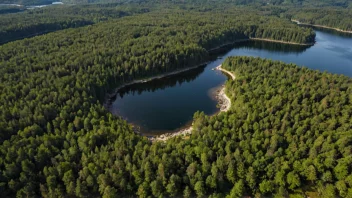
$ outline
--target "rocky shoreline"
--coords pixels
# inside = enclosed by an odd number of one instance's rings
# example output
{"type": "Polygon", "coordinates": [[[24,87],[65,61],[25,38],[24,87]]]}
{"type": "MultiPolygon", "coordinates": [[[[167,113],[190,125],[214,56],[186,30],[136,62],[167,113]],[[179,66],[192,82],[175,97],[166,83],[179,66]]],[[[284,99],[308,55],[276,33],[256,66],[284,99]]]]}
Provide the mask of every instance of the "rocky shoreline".
{"type": "Polygon", "coordinates": [[[183,129],[182,129],[179,131],[172,133],[167,133],[154,137],[150,137],[149,140],[153,142],[154,141],[165,141],[171,138],[178,136],[186,136],[190,134],[191,134],[191,133],[193,129],[193,127],[191,126],[183,129]]]}
{"type": "Polygon", "coordinates": [[[229,97],[226,95],[225,90],[225,86],[223,85],[221,89],[220,89],[216,95],[216,98],[220,107],[220,112],[226,112],[230,109],[231,105],[231,101],[229,97]]]}
{"type": "MultiPolygon", "coordinates": [[[[229,111],[231,106],[231,102],[230,98],[226,95],[225,90],[225,86],[223,85],[222,84],[221,88],[216,90],[215,93],[215,97],[220,107],[220,112],[225,112],[229,111]]],[[[192,129],[193,129],[192,125],[189,127],[185,128],[173,133],[168,133],[153,137],[148,138],[152,141],[165,141],[171,138],[178,136],[186,136],[192,133],[192,129]]],[[[221,69],[221,65],[220,65],[214,69],[217,70],[222,71],[230,75],[233,81],[235,79],[235,75],[233,74],[229,71],[222,68],[221,69]]]]}

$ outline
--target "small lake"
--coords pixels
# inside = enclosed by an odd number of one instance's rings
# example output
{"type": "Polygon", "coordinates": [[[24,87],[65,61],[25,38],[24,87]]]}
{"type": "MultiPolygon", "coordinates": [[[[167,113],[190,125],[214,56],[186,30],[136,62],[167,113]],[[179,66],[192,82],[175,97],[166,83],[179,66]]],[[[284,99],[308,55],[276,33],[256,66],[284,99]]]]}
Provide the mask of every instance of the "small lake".
{"type": "Polygon", "coordinates": [[[114,98],[109,110],[115,115],[120,116],[135,125],[140,127],[140,130],[143,135],[156,135],[168,132],[176,131],[191,124],[193,114],[197,111],[204,111],[208,116],[218,112],[217,103],[213,93],[215,88],[219,87],[227,80],[227,76],[218,71],[214,71],[211,69],[221,64],[227,56],[250,56],[266,58],[274,60],[280,60],[287,63],[293,63],[310,68],[337,74],[341,74],[352,77],[352,35],[328,31],[316,30],[316,44],[313,46],[299,46],[259,41],[250,41],[236,44],[229,49],[219,58],[204,66],[186,72],[145,83],[131,85],[119,90],[118,94],[114,98]]]}
{"type": "Polygon", "coordinates": [[[46,7],[52,5],[62,5],[65,3],[59,2],[48,2],[47,4],[37,5],[27,5],[25,6],[25,5],[15,4],[0,4],[0,8],[1,6],[10,7],[20,7],[24,6],[27,8],[30,9],[37,8],[41,8],[46,7]]]}

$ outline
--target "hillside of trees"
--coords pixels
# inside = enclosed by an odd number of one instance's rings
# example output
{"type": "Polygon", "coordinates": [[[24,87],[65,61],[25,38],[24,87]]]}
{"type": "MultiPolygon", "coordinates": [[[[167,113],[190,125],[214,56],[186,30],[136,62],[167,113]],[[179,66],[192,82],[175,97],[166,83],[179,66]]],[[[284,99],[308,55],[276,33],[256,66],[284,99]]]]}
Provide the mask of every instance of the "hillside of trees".
{"type": "MultiPolygon", "coordinates": [[[[271,5],[294,6],[301,6],[308,7],[306,6],[319,7],[331,6],[340,7],[348,7],[352,2],[351,0],[233,0],[229,1],[225,0],[207,1],[201,0],[193,0],[187,1],[178,0],[174,1],[163,1],[168,2],[176,4],[190,4],[188,3],[195,4],[221,4],[244,5],[271,5]]],[[[141,0],[128,0],[130,1],[124,0],[62,0],[62,2],[72,4],[76,4],[99,3],[113,3],[136,2],[143,3],[147,2],[160,3],[160,1],[156,0],[145,1],[141,0]]]]}
{"type": "Polygon", "coordinates": [[[305,23],[329,26],[346,30],[351,30],[352,25],[350,20],[344,20],[352,17],[351,9],[344,5],[348,5],[349,1],[271,1],[216,1],[217,2],[199,0],[187,1],[155,1],[151,0],[145,1],[140,0],[130,1],[123,0],[119,1],[114,0],[110,1],[90,1],[84,2],[70,2],[78,5],[73,5],[69,4],[65,5],[52,6],[38,9],[26,9],[26,7],[16,7],[0,6],[0,44],[16,40],[30,37],[69,28],[75,28],[93,24],[122,17],[127,16],[166,9],[181,10],[204,12],[219,12],[230,13],[241,8],[249,12],[267,16],[274,16],[289,19],[297,19],[305,23]]]}
{"type": "MultiPolygon", "coordinates": [[[[79,5],[75,6],[67,5],[43,8],[39,9],[29,10],[20,13],[4,14],[0,15],[0,44],[16,40],[35,36],[47,33],[70,28],[75,28],[98,23],[123,17],[146,13],[153,11],[158,12],[158,10],[167,9],[185,11],[191,11],[216,13],[221,12],[232,14],[236,14],[240,9],[235,6],[225,7],[224,5],[220,5],[217,7],[212,7],[209,5],[205,5],[205,7],[195,7],[190,4],[186,6],[180,6],[165,4],[156,4],[146,3],[142,5],[136,4],[122,4],[117,3],[113,4],[85,5],[79,5]]],[[[265,10],[267,9],[258,10],[248,7],[242,7],[241,9],[246,10],[248,13],[257,14],[268,16],[276,16],[273,9],[265,10]]],[[[281,40],[282,37],[285,40],[290,40],[290,35],[275,35],[261,30],[256,32],[259,35],[250,35],[257,37],[266,37],[268,36],[274,39],[281,40]]],[[[300,40],[300,38],[294,38],[295,42],[306,43],[315,41],[307,36],[308,40],[300,40]]]]}
{"type": "Polygon", "coordinates": [[[65,29],[71,28],[75,28],[93,24],[109,20],[131,15],[144,13],[149,11],[148,8],[128,6],[94,6],[87,5],[83,6],[58,6],[39,9],[28,10],[24,12],[13,14],[6,14],[0,15],[0,44],[16,40],[34,36],[65,29]]]}

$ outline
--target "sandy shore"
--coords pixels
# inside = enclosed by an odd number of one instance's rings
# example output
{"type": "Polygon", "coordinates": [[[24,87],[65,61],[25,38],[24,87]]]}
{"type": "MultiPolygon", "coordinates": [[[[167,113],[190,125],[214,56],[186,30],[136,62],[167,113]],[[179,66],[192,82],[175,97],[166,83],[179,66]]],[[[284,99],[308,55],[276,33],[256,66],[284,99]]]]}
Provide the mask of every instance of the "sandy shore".
{"type": "Polygon", "coordinates": [[[165,141],[171,138],[178,136],[186,136],[190,134],[191,134],[193,127],[191,126],[183,129],[182,129],[179,131],[172,133],[168,133],[164,134],[154,137],[149,138],[149,140],[154,141],[165,141]]]}
{"type": "MultiPolygon", "coordinates": [[[[231,101],[229,97],[226,95],[225,90],[225,86],[223,85],[221,89],[217,95],[217,100],[219,101],[220,109],[221,112],[226,112],[230,109],[231,105],[231,101]]],[[[236,77],[235,76],[233,73],[227,70],[222,68],[220,64],[219,66],[214,69],[227,73],[230,77],[231,75],[232,80],[235,80],[236,77]]]]}
{"type": "Polygon", "coordinates": [[[296,23],[299,24],[312,26],[317,27],[323,28],[330,29],[345,33],[352,33],[352,31],[348,31],[337,28],[335,28],[327,26],[321,25],[317,25],[305,23],[303,23],[297,20],[292,19],[291,21],[296,23]]]}
{"type": "MultiPolygon", "coordinates": [[[[220,91],[219,88],[216,92],[216,96],[215,97],[217,100],[220,106],[220,112],[228,112],[231,106],[231,102],[230,98],[226,95],[225,91],[225,87],[226,86],[222,85],[220,91]]],[[[168,133],[158,136],[150,138],[151,141],[165,141],[171,138],[178,136],[186,136],[192,133],[192,126],[185,128],[173,133],[168,133]]],[[[235,81],[235,75],[229,71],[220,67],[222,66],[220,64],[219,66],[215,68],[215,69],[226,73],[230,75],[233,81],[234,79],[235,81]]]]}
{"type": "Polygon", "coordinates": [[[235,80],[236,77],[235,76],[233,73],[225,69],[224,70],[221,66],[223,65],[220,65],[218,66],[214,69],[222,71],[226,73],[231,76],[232,80],[235,80]]]}

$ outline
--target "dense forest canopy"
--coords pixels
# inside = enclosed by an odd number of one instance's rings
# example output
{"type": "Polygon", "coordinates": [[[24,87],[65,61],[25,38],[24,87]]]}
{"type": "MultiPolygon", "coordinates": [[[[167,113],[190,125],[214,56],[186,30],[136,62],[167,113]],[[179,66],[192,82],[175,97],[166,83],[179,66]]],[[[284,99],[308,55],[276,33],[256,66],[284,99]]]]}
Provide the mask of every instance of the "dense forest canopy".
{"type": "MultiPolygon", "coordinates": [[[[347,7],[351,4],[352,0],[215,0],[210,1],[198,0],[187,0],[185,1],[177,0],[175,1],[170,1],[168,2],[180,4],[181,3],[197,3],[224,4],[247,5],[251,4],[262,5],[276,5],[293,6],[291,5],[298,6],[330,6],[347,7]]],[[[95,3],[93,4],[100,3],[129,3],[134,2],[143,3],[147,2],[160,3],[166,1],[152,0],[148,0],[150,1],[144,0],[0,0],[0,4],[9,4],[32,5],[41,5],[50,4],[53,2],[62,2],[66,4],[82,4],[95,3]]]]}
{"type": "Polygon", "coordinates": [[[75,28],[105,21],[131,15],[144,13],[149,11],[149,9],[142,6],[136,7],[127,5],[123,6],[107,6],[102,8],[98,6],[83,5],[85,6],[58,6],[39,9],[28,10],[24,12],[13,14],[8,14],[0,15],[0,44],[15,40],[34,36],[63,29],[75,28]]]}
{"type": "MultiPolygon", "coordinates": [[[[74,5],[69,4],[58,6],[52,6],[44,8],[26,10],[26,7],[20,7],[16,6],[12,7],[4,6],[0,6],[0,44],[19,39],[30,37],[64,29],[84,26],[126,16],[165,9],[176,9],[194,11],[208,12],[212,11],[219,12],[231,12],[238,9],[239,7],[261,15],[270,16],[275,16],[288,19],[289,20],[294,19],[306,23],[318,25],[323,25],[350,31],[352,30],[352,24],[351,20],[345,20],[351,18],[351,9],[344,6],[338,6],[336,1],[221,1],[205,1],[201,0],[185,1],[154,1],[150,0],[146,1],[137,0],[133,1],[124,1],[106,1],[96,2],[102,4],[95,4],[93,0],[82,4],[74,5]],[[21,12],[25,12],[14,14],[7,14],[12,13],[21,12]]],[[[349,1],[345,1],[346,6],[349,1]]]]}
{"type": "MultiPolygon", "coordinates": [[[[239,8],[235,6],[228,7],[220,6],[213,6],[207,5],[199,7],[192,5],[183,6],[166,4],[145,4],[141,5],[137,4],[100,4],[96,5],[58,6],[40,9],[28,10],[21,13],[0,15],[0,43],[4,43],[15,40],[38,35],[63,29],[80,27],[118,18],[131,15],[140,14],[152,11],[156,11],[165,9],[194,11],[203,12],[214,12],[231,13],[238,12],[239,8]]],[[[268,16],[276,16],[275,9],[270,8],[256,10],[250,7],[240,7],[250,13],[268,16]]],[[[305,41],[299,41],[297,38],[295,42],[312,42],[312,37],[305,41]]],[[[277,35],[276,39],[280,40],[281,35],[277,35]]]]}
{"type": "MultiPolygon", "coordinates": [[[[352,5],[352,0],[205,0],[207,1],[201,0],[184,0],[186,1],[180,0],[167,1],[153,0],[149,1],[143,0],[129,0],[128,2],[150,3],[151,2],[158,3],[165,2],[177,4],[212,4],[212,5],[216,4],[237,5],[252,5],[263,6],[267,5],[286,6],[301,6],[305,7],[309,6],[316,7],[323,7],[328,6],[343,7],[345,8],[352,5]]],[[[67,3],[79,4],[96,3],[107,3],[126,2],[125,0],[62,0],[62,2],[67,3]]]]}
{"type": "MultiPolygon", "coordinates": [[[[291,5],[300,6],[333,6],[348,7],[349,5],[352,1],[350,0],[212,0],[208,1],[200,0],[188,0],[184,1],[178,0],[174,0],[176,1],[168,1],[176,4],[183,3],[200,3],[219,4],[217,3],[223,4],[221,3],[240,5],[247,5],[251,4],[262,5],[288,5],[293,6],[291,5]]],[[[80,3],[84,4],[91,3],[106,3],[127,2],[123,0],[62,0],[62,2],[67,3],[71,3],[76,4],[80,3]]],[[[142,0],[132,0],[132,2],[150,2],[150,1],[142,0]]],[[[152,2],[158,3],[163,2],[158,0],[153,0],[152,2]]]]}
{"type": "MultiPolygon", "coordinates": [[[[107,93],[117,86],[136,79],[155,75],[200,64],[209,60],[208,51],[219,46],[252,37],[299,43],[313,43],[316,35],[311,28],[300,27],[290,21],[293,16],[303,16],[299,10],[284,4],[314,4],[318,1],[238,1],[233,3],[219,2],[218,6],[211,6],[214,2],[198,4],[199,1],[167,4],[150,1],[129,3],[125,1],[94,5],[60,6],[0,15],[0,27],[1,43],[47,32],[55,32],[0,45],[0,197],[114,197],[118,196],[161,197],[205,197],[232,197],[268,195],[302,197],[306,191],[327,197],[352,197],[352,119],[352,80],[348,77],[319,72],[289,64],[255,58],[239,57],[228,58],[222,66],[236,75],[236,80],[228,81],[226,85],[227,95],[232,99],[231,111],[209,117],[200,112],[195,113],[193,124],[193,133],[187,139],[175,138],[165,142],[151,142],[145,137],[135,134],[132,127],[125,121],[112,115],[102,105],[107,93]],[[249,6],[236,6],[249,3],[249,6]]],[[[319,1],[324,4],[341,8],[324,8],[336,22],[338,10],[343,9],[348,15],[347,1],[319,1]]],[[[317,11],[307,9],[307,15],[317,11]]]]}
{"type": "Polygon", "coordinates": [[[305,9],[297,11],[292,11],[292,19],[297,20],[303,23],[311,24],[316,25],[323,25],[335,28],[338,28],[342,30],[352,31],[352,9],[343,10],[339,9],[331,8],[323,8],[315,9],[317,8],[312,8],[310,9],[305,9]]]}

